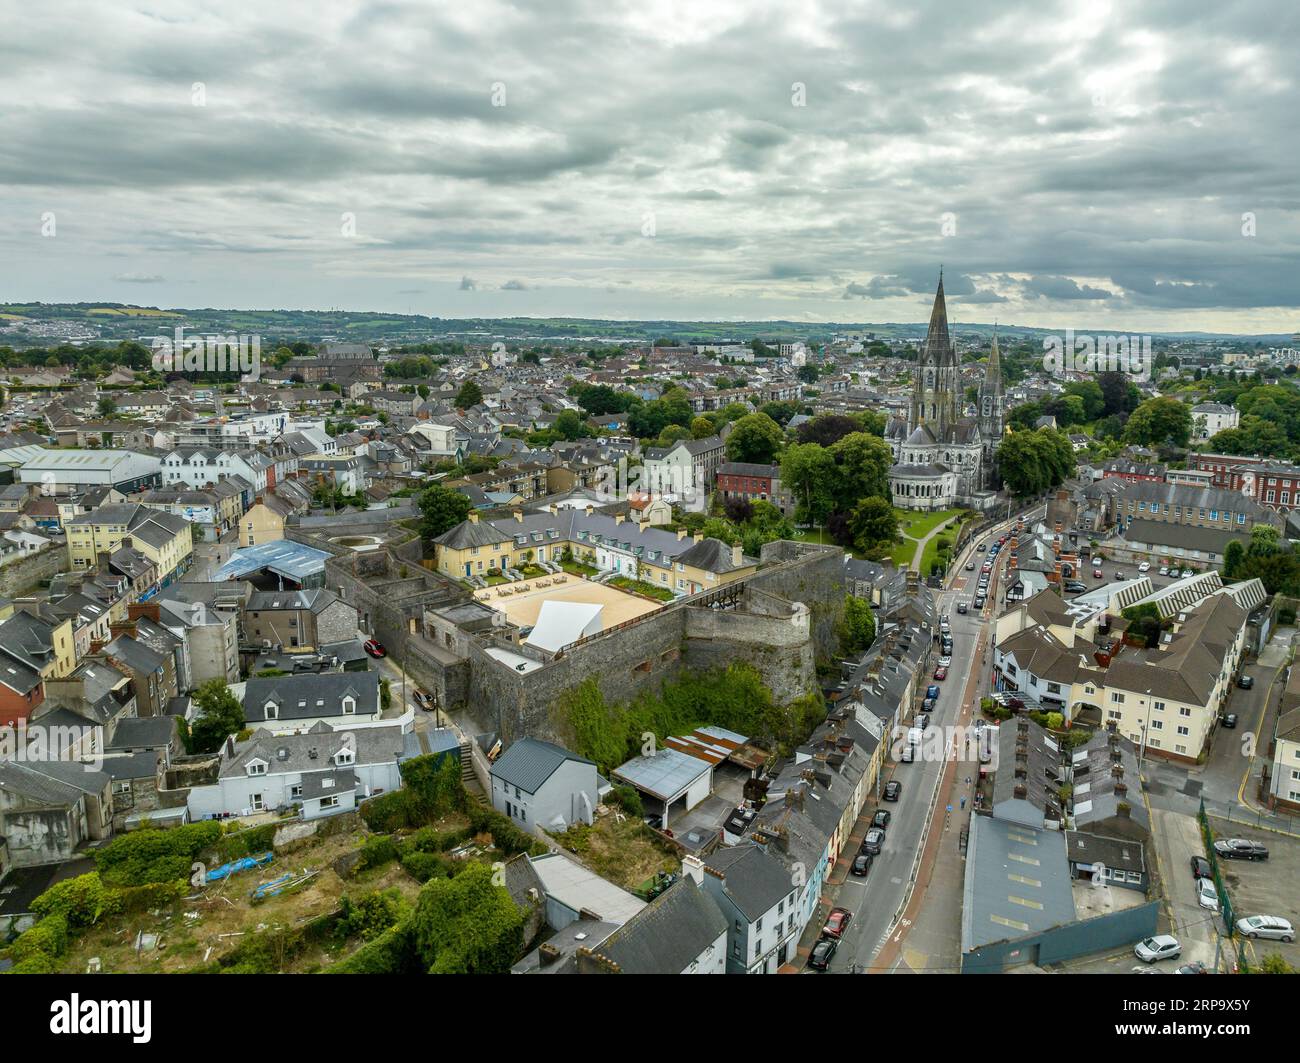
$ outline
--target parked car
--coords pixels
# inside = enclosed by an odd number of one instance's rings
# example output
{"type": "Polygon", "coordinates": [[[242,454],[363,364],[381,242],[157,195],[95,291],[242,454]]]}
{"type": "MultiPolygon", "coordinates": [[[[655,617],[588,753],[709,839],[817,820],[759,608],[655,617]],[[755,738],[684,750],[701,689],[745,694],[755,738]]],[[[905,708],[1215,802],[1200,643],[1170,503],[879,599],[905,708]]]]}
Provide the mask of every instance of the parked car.
{"type": "Polygon", "coordinates": [[[853,876],[863,877],[868,874],[874,858],[871,854],[860,853],[855,856],[851,865],[850,872],[853,876]]]}
{"type": "Polygon", "coordinates": [[[1066,580],[1063,585],[1066,591],[1070,593],[1080,593],[1086,591],[1086,584],[1076,580],[1066,580]]]}
{"type": "Polygon", "coordinates": [[[1220,721],[1222,726],[1226,729],[1236,729],[1238,721],[1238,715],[1235,713],[1226,713],[1220,721]]]}
{"type": "Polygon", "coordinates": [[[915,729],[923,731],[928,728],[930,721],[930,717],[928,713],[923,712],[917,714],[915,718],[914,725],[915,729]]]}
{"type": "Polygon", "coordinates": [[[875,827],[886,828],[891,820],[892,814],[890,810],[880,809],[873,815],[872,826],[875,827]]]}
{"type": "Polygon", "coordinates": [[[1195,879],[1198,905],[1201,907],[1216,912],[1220,910],[1220,904],[1217,890],[1211,878],[1199,877],[1195,879]]]}
{"type": "Polygon", "coordinates": [[[1237,679],[1237,684],[1240,689],[1248,690],[1253,688],[1254,681],[1253,677],[1244,673],[1237,679]]]}
{"type": "Polygon", "coordinates": [[[848,908],[837,907],[832,909],[822,930],[822,937],[842,938],[843,934],[850,924],[852,919],[852,913],[848,908]]]}
{"type": "Polygon", "coordinates": [[[1179,578],[1180,574],[1180,571],[1178,567],[1170,567],[1167,573],[1169,577],[1174,578],[1179,578]]]}
{"type": "Polygon", "coordinates": [[[1194,961],[1177,968],[1174,973],[1179,975],[1198,974],[1205,974],[1209,973],[1205,965],[1198,961],[1194,961]]]}
{"type": "Polygon", "coordinates": [[[950,655],[945,654],[939,658],[938,665],[945,668],[951,666],[952,660],[950,655]]]}
{"type": "Polygon", "coordinates": [[[421,708],[428,712],[434,711],[435,705],[433,697],[427,692],[419,688],[416,688],[413,695],[415,701],[421,708]]]}
{"type": "Polygon", "coordinates": [[[1216,854],[1221,858],[1230,859],[1264,860],[1268,858],[1269,853],[1267,848],[1262,844],[1244,839],[1236,838],[1218,840],[1213,843],[1216,854]]]}
{"type": "Polygon", "coordinates": [[[1181,578],[1189,578],[1197,574],[1195,570],[1188,569],[1184,569],[1182,573],[1181,578]]]}
{"type": "Polygon", "coordinates": [[[981,593],[976,596],[973,603],[976,609],[983,609],[987,600],[985,594],[981,593]]]}
{"type": "Polygon", "coordinates": [[[1194,878],[1212,878],[1212,873],[1210,865],[1208,861],[1205,857],[1199,855],[1195,855],[1191,857],[1190,865],[1194,878]]]}
{"type": "Polygon", "coordinates": [[[936,684],[932,684],[927,687],[926,697],[929,698],[937,699],[940,693],[940,689],[936,684]]]}
{"type": "Polygon", "coordinates": [[[827,971],[838,946],[838,940],[834,938],[822,938],[814,945],[808,960],[808,966],[817,970],[827,971]]]}
{"type": "Polygon", "coordinates": [[[1093,573],[1093,579],[1099,579],[1103,578],[1103,573],[1102,569],[1098,568],[1094,568],[1093,573]]]}
{"type": "Polygon", "coordinates": [[[899,759],[901,763],[912,763],[915,759],[915,746],[909,742],[901,750],[899,759]]]}
{"type": "Polygon", "coordinates": [[[1161,565],[1158,570],[1159,575],[1163,576],[1167,576],[1171,573],[1167,565],[1161,565]]]}
{"type": "Polygon", "coordinates": [[[1151,566],[1149,562],[1145,562],[1140,563],[1137,570],[1141,573],[1145,573],[1149,571],[1151,566]]]}
{"type": "Polygon", "coordinates": [[[1291,923],[1286,918],[1264,915],[1255,915],[1238,920],[1236,924],[1237,931],[1251,939],[1260,938],[1278,940],[1289,943],[1294,939],[1294,931],[1291,923]]]}
{"type": "Polygon", "coordinates": [[[364,651],[373,658],[379,659],[386,657],[386,650],[377,640],[371,639],[365,642],[363,646],[364,651]]]}
{"type": "Polygon", "coordinates": [[[901,792],[901,783],[897,781],[891,781],[884,787],[883,797],[885,801],[898,802],[901,792]]]}
{"type": "Polygon", "coordinates": [[[1145,939],[1138,943],[1134,950],[1137,958],[1147,963],[1152,963],[1162,960],[1176,958],[1181,952],[1181,946],[1177,939],[1170,935],[1159,935],[1145,939]]]}
{"type": "Polygon", "coordinates": [[[875,855],[879,854],[882,850],[886,835],[885,831],[874,827],[867,832],[862,844],[861,851],[875,855]]]}
{"type": "Polygon", "coordinates": [[[934,673],[933,677],[935,680],[942,681],[947,678],[947,668],[941,665],[942,666],[937,667],[934,673]]]}

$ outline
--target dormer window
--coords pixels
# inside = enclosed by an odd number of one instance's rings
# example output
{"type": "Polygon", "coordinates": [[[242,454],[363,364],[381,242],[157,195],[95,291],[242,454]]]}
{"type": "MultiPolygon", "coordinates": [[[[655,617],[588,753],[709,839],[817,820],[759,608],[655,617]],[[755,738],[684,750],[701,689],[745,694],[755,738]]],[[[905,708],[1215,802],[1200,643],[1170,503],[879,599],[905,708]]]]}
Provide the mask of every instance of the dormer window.
{"type": "Polygon", "coordinates": [[[260,776],[266,774],[267,766],[266,761],[256,760],[248,763],[246,767],[247,774],[251,776],[260,776]]]}
{"type": "Polygon", "coordinates": [[[338,751],[335,757],[336,764],[343,765],[349,765],[354,763],[355,759],[355,755],[353,749],[345,748],[338,751]]]}
{"type": "Polygon", "coordinates": [[[272,701],[268,701],[264,707],[264,712],[266,720],[273,720],[278,719],[278,705],[272,701]]]}
{"type": "Polygon", "coordinates": [[[356,708],[356,699],[350,695],[343,698],[342,703],[342,713],[346,715],[355,714],[356,708]]]}

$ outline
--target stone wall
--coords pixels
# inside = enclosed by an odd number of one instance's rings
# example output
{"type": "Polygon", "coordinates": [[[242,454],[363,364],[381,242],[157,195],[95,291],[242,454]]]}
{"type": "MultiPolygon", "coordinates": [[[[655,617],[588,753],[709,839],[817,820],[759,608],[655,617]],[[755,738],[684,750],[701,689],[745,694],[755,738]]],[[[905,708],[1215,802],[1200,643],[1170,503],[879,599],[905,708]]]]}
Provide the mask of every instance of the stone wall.
{"type": "Polygon", "coordinates": [[[47,581],[59,572],[68,571],[70,565],[66,548],[56,545],[26,556],[0,567],[0,597],[7,598],[19,597],[43,581],[47,581]]]}

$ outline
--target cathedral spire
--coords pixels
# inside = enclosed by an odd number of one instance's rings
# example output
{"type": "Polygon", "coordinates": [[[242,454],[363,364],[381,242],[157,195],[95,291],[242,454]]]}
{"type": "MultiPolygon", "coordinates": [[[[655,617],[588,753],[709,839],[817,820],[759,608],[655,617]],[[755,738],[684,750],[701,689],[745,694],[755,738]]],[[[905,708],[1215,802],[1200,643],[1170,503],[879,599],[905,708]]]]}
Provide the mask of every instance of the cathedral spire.
{"type": "Polygon", "coordinates": [[[945,351],[951,347],[942,274],[941,268],[925,343],[926,350],[932,352],[945,351]]]}
{"type": "Polygon", "coordinates": [[[986,379],[992,381],[1000,381],[1001,377],[1000,362],[1000,357],[997,336],[997,325],[995,322],[995,326],[992,339],[991,350],[986,369],[986,379]]]}

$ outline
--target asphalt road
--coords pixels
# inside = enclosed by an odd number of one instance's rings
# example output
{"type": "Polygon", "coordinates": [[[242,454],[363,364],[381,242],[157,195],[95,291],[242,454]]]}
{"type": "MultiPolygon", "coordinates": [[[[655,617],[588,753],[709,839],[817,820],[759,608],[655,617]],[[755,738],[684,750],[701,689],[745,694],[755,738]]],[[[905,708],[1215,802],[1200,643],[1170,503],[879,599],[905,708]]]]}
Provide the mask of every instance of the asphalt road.
{"type": "MultiPolygon", "coordinates": [[[[899,802],[868,801],[863,814],[869,815],[877,807],[889,809],[892,814],[883,851],[877,855],[866,878],[849,876],[839,889],[835,905],[851,909],[854,918],[831,964],[831,972],[846,973],[869,967],[893,928],[895,916],[904,905],[945,761],[918,759],[912,764],[887,762],[881,785],[893,778],[903,784],[899,802]]],[[[942,690],[931,723],[930,742],[935,727],[957,726],[973,669],[977,669],[981,647],[990,636],[986,618],[973,612],[964,615],[956,613],[956,601],[972,599],[985,553],[975,553],[975,546],[997,538],[1001,530],[987,532],[968,547],[968,555],[958,558],[950,570],[950,586],[937,594],[938,613],[950,615],[953,640],[952,662],[946,679],[938,684],[942,690]],[[963,568],[969,557],[977,560],[976,572],[968,572],[963,568]]],[[[932,657],[931,675],[941,651],[936,643],[932,657]]],[[[944,805],[933,808],[940,823],[945,815],[944,805]]],[[[976,698],[981,687],[977,682],[971,697],[976,698]]],[[[993,607],[991,598],[985,612],[991,615],[993,607]]],[[[927,677],[923,686],[935,682],[927,677]]]]}

